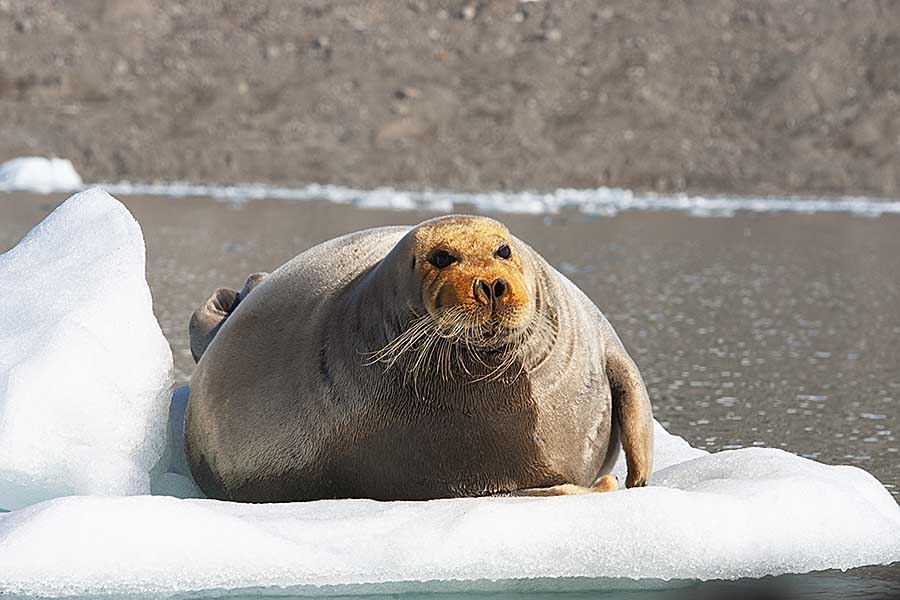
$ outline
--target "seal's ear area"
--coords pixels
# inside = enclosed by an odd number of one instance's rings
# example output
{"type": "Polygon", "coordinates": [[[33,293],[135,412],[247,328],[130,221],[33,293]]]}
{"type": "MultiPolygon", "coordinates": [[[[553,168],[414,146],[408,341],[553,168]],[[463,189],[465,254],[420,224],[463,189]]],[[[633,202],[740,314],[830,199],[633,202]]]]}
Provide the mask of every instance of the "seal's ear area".
{"type": "Polygon", "coordinates": [[[627,467],[626,488],[642,487],[647,484],[652,469],[653,447],[653,423],[652,410],[646,388],[637,367],[614,333],[607,354],[606,371],[612,395],[612,412],[618,426],[622,447],[625,453],[627,467]]]}
{"type": "Polygon", "coordinates": [[[267,273],[254,273],[248,277],[240,292],[227,288],[219,288],[215,290],[208,300],[193,313],[189,325],[190,349],[195,362],[199,361],[206,349],[228,317],[247,296],[267,277],[267,273]]]}

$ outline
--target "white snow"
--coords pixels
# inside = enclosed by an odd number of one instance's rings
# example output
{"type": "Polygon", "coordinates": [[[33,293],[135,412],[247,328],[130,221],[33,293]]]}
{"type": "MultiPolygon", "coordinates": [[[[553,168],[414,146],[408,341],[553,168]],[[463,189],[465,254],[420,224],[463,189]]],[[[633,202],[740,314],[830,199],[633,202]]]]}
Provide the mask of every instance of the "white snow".
{"type": "Polygon", "coordinates": [[[82,180],[69,160],[56,158],[32,157],[20,157],[0,164],[0,191],[27,191],[39,193],[68,192],[80,189],[83,185],[82,180]]]}
{"type": "MultiPolygon", "coordinates": [[[[753,448],[710,454],[694,448],[656,424],[656,470],[651,487],[604,494],[550,498],[492,498],[382,503],[365,500],[342,500],[307,503],[256,505],[157,497],[73,497],[56,499],[0,516],[0,593],[54,596],[98,594],[165,594],[233,590],[305,595],[318,594],[517,589],[594,589],[670,585],[659,580],[730,579],[900,561],[900,508],[879,482],[859,468],[823,465],[779,450],[753,448]]],[[[181,389],[171,418],[179,420],[186,391],[181,389]]],[[[171,472],[176,481],[192,486],[187,478],[171,472]]]]}
{"type": "Polygon", "coordinates": [[[152,312],[150,292],[145,279],[145,252],[141,228],[125,207],[102,190],[94,189],[72,196],[0,258],[0,398],[0,508],[14,509],[55,497],[76,494],[128,495],[149,493],[152,470],[159,469],[165,444],[166,418],[172,379],[172,353],[152,312]]]}

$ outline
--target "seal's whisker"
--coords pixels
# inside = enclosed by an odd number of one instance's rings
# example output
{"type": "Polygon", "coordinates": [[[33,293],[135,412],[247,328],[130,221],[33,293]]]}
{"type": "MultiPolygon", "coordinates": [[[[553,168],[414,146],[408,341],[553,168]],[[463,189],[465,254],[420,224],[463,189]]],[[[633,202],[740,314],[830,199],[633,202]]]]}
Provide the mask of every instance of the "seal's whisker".
{"type": "Polygon", "coordinates": [[[436,329],[432,329],[426,337],[424,342],[418,351],[418,355],[411,369],[407,371],[407,374],[411,373],[413,378],[413,387],[418,396],[418,376],[422,369],[422,366],[426,364],[425,360],[430,356],[434,343],[440,338],[439,333],[436,329]]]}
{"type": "Polygon", "coordinates": [[[529,364],[539,361],[541,349],[551,346],[558,333],[556,320],[536,309],[526,326],[511,332],[505,323],[515,319],[518,315],[482,322],[476,311],[461,305],[457,305],[414,316],[404,330],[378,350],[366,353],[368,360],[363,364],[383,363],[386,371],[397,365],[406,356],[403,385],[412,384],[418,396],[419,375],[426,371],[438,374],[445,382],[457,373],[465,376],[469,383],[498,380],[509,375],[518,362],[518,367],[510,380],[513,381],[529,369],[529,364]],[[472,373],[471,365],[477,365],[477,373],[472,373]]]}
{"type": "Polygon", "coordinates": [[[372,364],[383,361],[390,358],[396,354],[402,353],[401,348],[406,349],[410,344],[414,342],[419,332],[425,328],[427,321],[422,320],[407,329],[379,350],[366,353],[371,359],[365,364],[372,364]]]}
{"type": "Polygon", "coordinates": [[[438,363],[438,368],[443,381],[447,381],[450,376],[450,370],[449,355],[453,346],[450,341],[446,339],[442,339],[440,342],[440,349],[438,363]]]}
{"type": "Polygon", "coordinates": [[[511,347],[506,349],[501,361],[493,370],[482,376],[473,380],[472,384],[481,381],[496,381],[515,363],[517,356],[517,348],[511,347]]]}
{"type": "Polygon", "coordinates": [[[436,319],[435,315],[429,313],[412,321],[406,329],[379,350],[367,353],[371,358],[364,364],[368,366],[380,362],[386,362],[389,369],[400,356],[412,348],[433,326],[436,319]]]}

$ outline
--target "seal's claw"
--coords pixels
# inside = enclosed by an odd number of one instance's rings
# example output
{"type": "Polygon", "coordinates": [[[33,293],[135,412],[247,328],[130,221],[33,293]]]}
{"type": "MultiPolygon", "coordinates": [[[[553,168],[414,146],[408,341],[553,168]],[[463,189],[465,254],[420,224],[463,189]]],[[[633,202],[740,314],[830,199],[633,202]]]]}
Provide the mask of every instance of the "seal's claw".
{"type": "Polygon", "coordinates": [[[644,487],[648,484],[647,478],[643,476],[639,477],[629,474],[626,479],[626,488],[644,487]]]}

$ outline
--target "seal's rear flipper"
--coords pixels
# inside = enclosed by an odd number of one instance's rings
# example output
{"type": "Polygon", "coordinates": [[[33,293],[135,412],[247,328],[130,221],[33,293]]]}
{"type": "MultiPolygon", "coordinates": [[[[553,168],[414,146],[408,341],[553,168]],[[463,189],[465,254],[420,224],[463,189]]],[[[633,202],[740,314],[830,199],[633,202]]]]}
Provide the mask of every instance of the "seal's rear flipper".
{"type": "Polygon", "coordinates": [[[538,488],[529,488],[513,490],[507,494],[511,496],[532,496],[543,497],[569,495],[577,495],[593,493],[599,493],[615,491],[618,489],[618,481],[616,477],[612,475],[605,475],[601,477],[590,487],[572,484],[562,484],[548,487],[538,488]]]}
{"type": "Polygon", "coordinates": [[[199,361],[206,349],[228,317],[255,287],[265,279],[268,273],[255,273],[249,276],[241,290],[237,291],[226,288],[219,288],[214,291],[210,298],[193,313],[189,325],[190,349],[195,362],[199,361]]]}

